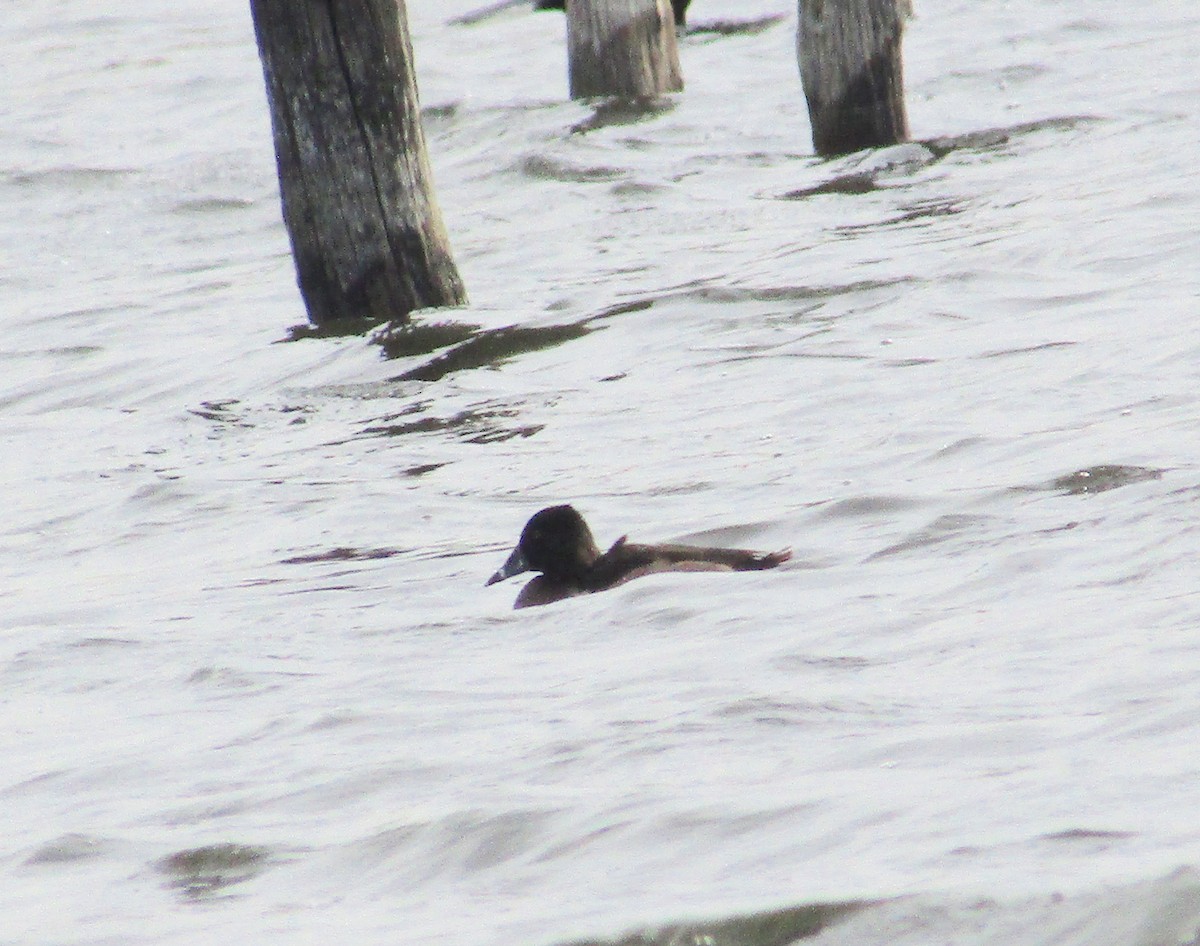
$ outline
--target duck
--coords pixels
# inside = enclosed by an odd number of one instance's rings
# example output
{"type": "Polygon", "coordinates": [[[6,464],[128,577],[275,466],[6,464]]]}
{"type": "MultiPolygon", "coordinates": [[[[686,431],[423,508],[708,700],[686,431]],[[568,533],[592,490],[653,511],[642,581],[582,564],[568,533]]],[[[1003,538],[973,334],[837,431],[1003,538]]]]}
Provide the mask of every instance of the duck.
{"type": "MultiPolygon", "coordinates": [[[[681,27],[685,25],[687,8],[691,0],[671,0],[671,5],[674,13],[676,25],[681,27]]],[[[534,10],[565,10],[565,0],[534,0],[534,10]]]]}
{"type": "Polygon", "coordinates": [[[486,582],[488,586],[529,571],[540,573],[523,587],[514,604],[515,609],[549,604],[570,597],[612,589],[641,576],[663,572],[702,571],[745,571],[771,569],[790,559],[791,549],[766,553],[737,549],[665,544],[634,544],[623,535],[605,552],[601,552],[584,517],[572,505],[556,505],[539,510],[526,523],[517,545],[504,563],[486,582]]]}

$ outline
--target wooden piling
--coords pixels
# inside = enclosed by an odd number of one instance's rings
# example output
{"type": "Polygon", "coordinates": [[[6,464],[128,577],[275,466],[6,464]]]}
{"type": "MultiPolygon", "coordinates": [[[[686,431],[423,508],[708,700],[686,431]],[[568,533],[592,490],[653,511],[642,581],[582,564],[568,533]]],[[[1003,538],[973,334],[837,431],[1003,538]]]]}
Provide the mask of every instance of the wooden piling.
{"type": "Polygon", "coordinates": [[[433,190],[420,114],[404,0],[250,0],[271,114],[284,220],[291,240],[298,281],[311,323],[320,325],[339,319],[402,320],[416,308],[462,304],[466,298],[433,190]]]}
{"type": "Polygon", "coordinates": [[[812,127],[814,149],[818,155],[831,156],[865,148],[891,145],[908,139],[908,126],[904,98],[901,47],[903,20],[909,6],[908,0],[798,0],[799,14],[797,54],[812,127]]]}
{"type": "Polygon", "coordinates": [[[575,99],[596,96],[618,96],[628,98],[649,98],[683,89],[683,82],[679,59],[673,10],[668,0],[569,0],[566,7],[570,96],[575,99]]]}

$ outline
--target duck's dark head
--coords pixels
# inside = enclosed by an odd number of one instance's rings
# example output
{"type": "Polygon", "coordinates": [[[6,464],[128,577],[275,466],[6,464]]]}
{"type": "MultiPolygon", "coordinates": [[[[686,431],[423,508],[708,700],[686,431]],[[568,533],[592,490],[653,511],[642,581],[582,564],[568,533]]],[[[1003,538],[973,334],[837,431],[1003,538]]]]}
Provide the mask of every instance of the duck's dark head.
{"type": "Polygon", "coordinates": [[[532,517],[524,528],[517,546],[504,564],[488,581],[488,585],[526,571],[540,572],[557,581],[578,582],[601,554],[583,517],[570,504],[544,508],[532,517]]]}

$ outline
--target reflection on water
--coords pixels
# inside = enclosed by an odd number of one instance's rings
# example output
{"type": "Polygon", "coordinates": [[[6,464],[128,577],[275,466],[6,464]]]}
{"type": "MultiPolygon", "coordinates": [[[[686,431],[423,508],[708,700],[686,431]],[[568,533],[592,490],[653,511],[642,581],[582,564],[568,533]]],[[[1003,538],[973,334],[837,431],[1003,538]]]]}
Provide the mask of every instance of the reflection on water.
{"type": "MultiPolygon", "coordinates": [[[[654,99],[632,99],[614,98],[588,103],[593,110],[591,116],[571,127],[571,134],[584,134],[612,127],[624,127],[654,120],[668,114],[675,107],[674,98],[668,96],[654,99]]],[[[529,173],[528,166],[525,173],[529,173]]]]}
{"type": "Polygon", "coordinates": [[[816,936],[824,930],[871,905],[866,901],[835,904],[815,904],[708,922],[674,923],[628,934],[613,939],[578,941],[564,946],[694,946],[701,943],[707,946],[783,946],[816,936]]]}
{"type": "Polygon", "coordinates": [[[1060,492],[1066,495],[1085,495],[1103,492],[1131,484],[1160,479],[1165,471],[1140,467],[1116,464],[1092,466],[1056,478],[1042,488],[1060,492]]]}
{"type": "MultiPolygon", "coordinates": [[[[547,349],[584,336],[594,330],[583,323],[573,323],[533,327],[513,326],[477,332],[424,364],[406,371],[396,377],[395,381],[437,381],[454,372],[474,369],[486,366],[495,366],[518,355],[547,349]]],[[[389,351],[389,357],[399,357],[389,351]]]]}
{"type": "Polygon", "coordinates": [[[244,845],[225,843],[180,851],[161,860],[157,866],[169,879],[169,883],[189,899],[205,899],[234,885],[247,881],[259,873],[269,864],[269,853],[266,849],[244,845]]]}
{"type": "Polygon", "coordinates": [[[414,420],[397,423],[386,417],[362,429],[362,435],[394,437],[420,433],[454,432],[456,437],[466,443],[482,444],[500,442],[515,437],[530,437],[542,429],[541,425],[506,426],[497,422],[496,418],[509,418],[519,416],[519,412],[513,409],[479,408],[461,411],[448,417],[425,416],[414,420]]]}

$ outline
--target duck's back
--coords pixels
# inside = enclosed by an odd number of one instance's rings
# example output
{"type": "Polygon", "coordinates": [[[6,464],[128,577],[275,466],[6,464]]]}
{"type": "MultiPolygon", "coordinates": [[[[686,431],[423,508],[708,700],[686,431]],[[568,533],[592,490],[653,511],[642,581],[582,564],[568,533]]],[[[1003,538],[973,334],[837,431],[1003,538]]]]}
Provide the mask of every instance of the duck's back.
{"type": "Polygon", "coordinates": [[[768,553],[759,553],[742,549],[712,548],[667,544],[653,545],[630,543],[624,537],[618,541],[591,566],[585,587],[589,591],[604,590],[646,575],[665,572],[701,572],[762,570],[775,567],[792,557],[789,549],[768,553]]]}

